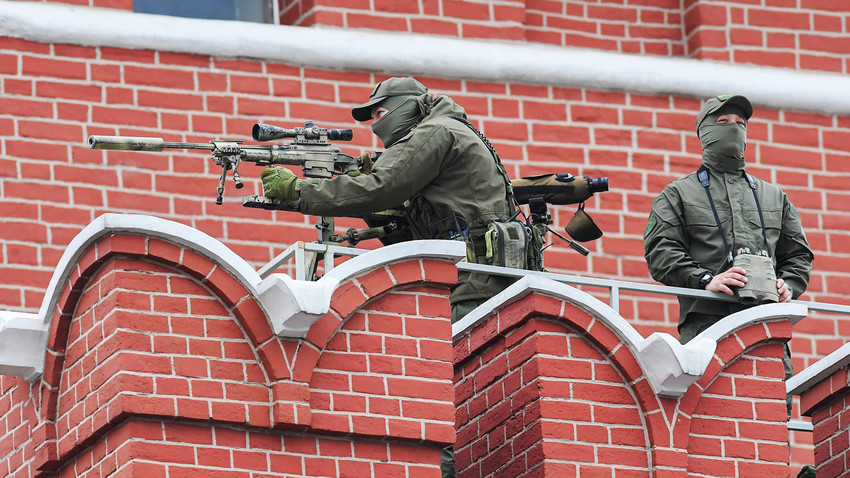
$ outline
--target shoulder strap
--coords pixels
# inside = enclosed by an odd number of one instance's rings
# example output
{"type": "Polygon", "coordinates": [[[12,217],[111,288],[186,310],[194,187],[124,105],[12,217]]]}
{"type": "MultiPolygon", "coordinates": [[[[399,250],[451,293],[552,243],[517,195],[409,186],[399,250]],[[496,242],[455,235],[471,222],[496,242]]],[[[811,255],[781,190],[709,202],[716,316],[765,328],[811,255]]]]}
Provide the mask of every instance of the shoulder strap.
{"type": "Polygon", "coordinates": [[[505,183],[506,191],[506,195],[510,204],[516,207],[517,203],[514,197],[511,182],[497,152],[487,138],[465,118],[458,116],[449,116],[452,118],[464,124],[472,130],[481,140],[491,153],[494,160],[499,171],[502,175],[505,183]]]}
{"type": "Polygon", "coordinates": [[[760,206],[760,202],[758,198],[756,190],[756,186],[754,178],[748,173],[744,172],[745,177],[748,181],[752,191],[759,215],[763,237],[765,245],[765,252],[768,248],[768,240],[767,240],[765,224],[762,210],[760,206]]]}
{"type": "MultiPolygon", "coordinates": [[[[716,223],[722,238],[727,254],[727,260],[731,263],[733,260],[732,252],[729,246],[711,195],[709,185],[709,177],[708,172],[704,165],[697,172],[697,176],[701,184],[705,190],[715,218],[716,223]]],[[[756,190],[756,184],[754,179],[748,172],[743,173],[751,188],[759,215],[763,237],[766,251],[768,247],[765,224],[762,211],[756,190]]]]}
{"type": "Polygon", "coordinates": [[[732,264],[733,261],[732,252],[729,245],[713,200],[710,191],[708,170],[702,165],[697,172],[697,176],[706,193],[714,215],[716,223],[727,253],[727,261],[732,264]]]}

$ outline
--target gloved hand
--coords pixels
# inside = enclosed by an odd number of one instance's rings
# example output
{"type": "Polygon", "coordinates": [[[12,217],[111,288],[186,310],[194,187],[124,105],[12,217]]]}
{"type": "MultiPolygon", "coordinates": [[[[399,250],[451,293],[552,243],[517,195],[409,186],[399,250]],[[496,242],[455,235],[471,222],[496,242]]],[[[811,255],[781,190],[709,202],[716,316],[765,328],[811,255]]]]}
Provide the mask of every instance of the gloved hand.
{"type": "Polygon", "coordinates": [[[747,282],[737,290],[740,302],[749,305],[754,305],[778,302],[780,298],[777,287],[778,282],[773,264],[766,251],[759,251],[755,254],[751,254],[748,248],[741,248],[734,259],[734,266],[744,268],[746,272],[747,282]]]}
{"type": "Polygon", "coordinates": [[[289,170],[282,167],[272,167],[264,169],[261,173],[264,195],[271,198],[278,199],[285,202],[296,202],[301,198],[297,187],[300,180],[289,170]]]}
{"type": "Polygon", "coordinates": [[[371,154],[368,152],[363,152],[361,156],[361,165],[357,171],[352,171],[346,174],[352,177],[356,177],[362,174],[372,174],[372,164],[371,154]]]}

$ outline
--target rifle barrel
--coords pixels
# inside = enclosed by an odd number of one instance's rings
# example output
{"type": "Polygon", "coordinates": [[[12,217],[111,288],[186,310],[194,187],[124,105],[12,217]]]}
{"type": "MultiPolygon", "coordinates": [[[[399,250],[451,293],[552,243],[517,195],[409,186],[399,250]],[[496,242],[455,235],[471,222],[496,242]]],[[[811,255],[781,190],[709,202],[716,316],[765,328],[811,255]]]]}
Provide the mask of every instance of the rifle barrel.
{"type": "Polygon", "coordinates": [[[134,137],[93,135],[88,138],[88,143],[91,149],[121,150],[144,151],[148,151],[159,152],[165,149],[198,149],[211,151],[215,148],[212,144],[196,143],[170,142],[165,142],[162,138],[148,137],[134,137]]]}

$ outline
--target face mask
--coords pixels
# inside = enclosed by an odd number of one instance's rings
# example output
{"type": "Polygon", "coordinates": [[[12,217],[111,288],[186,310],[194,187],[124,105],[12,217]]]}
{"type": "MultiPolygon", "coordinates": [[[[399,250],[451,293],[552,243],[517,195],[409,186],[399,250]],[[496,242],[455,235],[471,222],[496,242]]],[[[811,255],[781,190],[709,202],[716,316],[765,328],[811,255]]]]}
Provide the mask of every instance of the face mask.
{"type": "Polygon", "coordinates": [[[406,97],[390,97],[383,101],[380,105],[390,111],[373,123],[371,127],[373,132],[380,138],[385,148],[388,148],[409,132],[418,121],[420,116],[420,108],[415,96],[410,96],[406,97]]]}
{"type": "Polygon", "coordinates": [[[716,116],[712,118],[708,117],[699,127],[699,137],[703,147],[703,163],[710,169],[715,169],[725,172],[743,171],[745,165],[743,154],[746,148],[746,129],[736,123],[716,124],[716,116]]]}

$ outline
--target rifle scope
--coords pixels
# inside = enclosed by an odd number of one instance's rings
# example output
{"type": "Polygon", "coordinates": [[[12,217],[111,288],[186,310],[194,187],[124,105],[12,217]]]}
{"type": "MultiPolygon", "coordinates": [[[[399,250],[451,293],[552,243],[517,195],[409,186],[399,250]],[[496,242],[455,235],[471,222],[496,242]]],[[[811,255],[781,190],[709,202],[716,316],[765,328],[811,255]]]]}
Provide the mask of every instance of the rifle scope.
{"type": "Polygon", "coordinates": [[[353,137],[353,133],[351,129],[327,129],[314,126],[308,123],[307,127],[298,127],[291,129],[284,128],[266,124],[258,123],[253,126],[252,131],[252,136],[255,141],[267,141],[284,138],[295,138],[300,136],[307,140],[319,140],[325,133],[328,141],[350,141],[353,137]]]}

